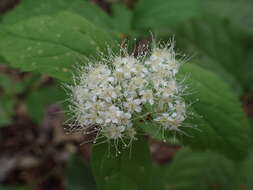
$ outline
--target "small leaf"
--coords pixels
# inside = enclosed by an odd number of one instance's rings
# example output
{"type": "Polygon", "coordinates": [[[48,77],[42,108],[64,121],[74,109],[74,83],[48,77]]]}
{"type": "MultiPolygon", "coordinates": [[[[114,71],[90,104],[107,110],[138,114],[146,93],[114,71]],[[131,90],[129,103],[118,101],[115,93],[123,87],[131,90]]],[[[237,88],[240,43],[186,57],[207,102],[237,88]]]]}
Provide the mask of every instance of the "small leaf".
{"type": "Polygon", "coordinates": [[[129,190],[142,189],[144,190],[153,189],[151,186],[151,178],[150,174],[151,170],[151,163],[150,156],[146,140],[142,137],[138,137],[138,140],[133,143],[131,150],[128,149],[124,150],[117,156],[113,154],[109,155],[108,150],[108,144],[97,145],[93,146],[92,155],[92,162],[91,162],[94,175],[95,175],[98,190],[111,190],[115,189],[120,190],[129,190]]]}
{"type": "Polygon", "coordinates": [[[4,59],[5,58],[0,55],[0,64],[2,64],[6,62],[6,60],[4,59]]]}
{"type": "Polygon", "coordinates": [[[8,125],[12,123],[12,117],[14,116],[15,112],[15,108],[16,100],[13,98],[11,98],[7,96],[0,96],[0,127],[3,126],[4,126],[8,125]]]}
{"type": "Polygon", "coordinates": [[[23,84],[12,79],[7,75],[3,74],[0,73],[0,92],[1,90],[0,99],[0,127],[2,126],[6,126],[11,124],[13,120],[13,116],[15,115],[15,106],[17,102],[16,96],[21,93],[24,89],[24,88],[23,84]]]}
{"type": "Polygon", "coordinates": [[[46,107],[52,104],[55,104],[62,105],[62,101],[63,103],[66,99],[66,96],[64,90],[59,87],[54,85],[54,86],[43,88],[41,88],[37,90],[32,91],[27,98],[26,101],[27,108],[28,114],[34,122],[41,124],[46,107]]]}
{"type": "Polygon", "coordinates": [[[1,87],[4,92],[4,95],[9,96],[11,96],[16,95],[22,92],[23,88],[22,84],[11,79],[8,75],[2,74],[0,72],[0,89],[1,87]]]}

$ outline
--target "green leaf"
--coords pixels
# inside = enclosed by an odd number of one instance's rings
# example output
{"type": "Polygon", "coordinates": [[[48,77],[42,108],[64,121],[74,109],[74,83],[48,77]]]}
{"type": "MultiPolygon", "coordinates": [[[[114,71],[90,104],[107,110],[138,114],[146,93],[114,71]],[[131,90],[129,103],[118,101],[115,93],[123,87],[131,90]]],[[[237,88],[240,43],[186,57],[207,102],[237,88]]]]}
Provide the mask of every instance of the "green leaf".
{"type": "Polygon", "coordinates": [[[73,155],[70,159],[67,164],[66,172],[67,188],[69,190],[95,190],[96,188],[95,181],[92,175],[91,170],[87,164],[81,159],[75,155],[73,155]]]}
{"type": "Polygon", "coordinates": [[[244,190],[252,190],[253,188],[253,180],[252,182],[253,176],[253,154],[251,154],[251,156],[246,160],[245,161],[242,166],[241,177],[242,181],[240,185],[244,187],[244,190]]]}
{"type": "Polygon", "coordinates": [[[188,149],[183,149],[177,153],[171,164],[162,167],[160,170],[163,174],[161,177],[163,179],[158,179],[163,185],[164,190],[168,189],[185,190],[194,190],[198,189],[205,190],[213,189],[220,190],[230,190],[235,189],[236,175],[236,171],[234,166],[232,162],[224,157],[214,153],[210,152],[204,152],[200,153],[196,152],[193,152],[188,149]]]}
{"type": "Polygon", "coordinates": [[[204,19],[195,20],[190,22],[186,22],[178,27],[174,29],[176,36],[177,47],[184,51],[188,56],[194,55],[192,61],[196,62],[203,67],[213,71],[220,75],[225,80],[238,92],[241,93],[240,84],[246,89],[253,89],[253,77],[252,73],[253,65],[253,58],[252,54],[253,50],[253,36],[248,34],[221,20],[213,18],[202,18],[204,19]]]}
{"type": "Polygon", "coordinates": [[[182,68],[182,73],[185,75],[190,74],[189,81],[189,89],[192,89],[192,94],[186,97],[190,103],[199,100],[191,106],[197,114],[194,119],[188,121],[193,123],[195,123],[202,132],[189,129],[189,131],[193,132],[193,138],[185,138],[185,143],[188,143],[195,147],[202,148],[209,148],[220,152],[232,158],[242,158],[247,154],[249,143],[249,125],[246,116],[242,110],[240,102],[230,87],[217,76],[210,72],[204,70],[197,66],[189,64],[182,68]]]}
{"type": "Polygon", "coordinates": [[[68,82],[71,82],[72,74],[75,66],[76,68],[78,63],[77,60],[82,56],[90,57],[98,55],[98,52],[104,52],[107,50],[107,46],[111,46],[113,48],[116,43],[112,38],[116,39],[114,34],[106,32],[98,28],[82,17],[68,12],[64,12],[52,17],[46,16],[42,16],[34,17],[30,19],[8,27],[0,31],[0,51],[2,55],[13,67],[18,68],[24,71],[38,71],[68,82]],[[64,24],[62,24],[62,20],[64,20],[64,24]]]}
{"type": "Polygon", "coordinates": [[[1,90],[0,99],[0,127],[2,126],[6,126],[11,124],[13,120],[13,116],[15,115],[15,106],[17,102],[16,95],[21,93],[24,90],[24,86],[22,85],[23,84],[12,79],[7,75],[3,74],[0,73],[0,92],[1,90]]]}
{"type": "Polygon", "coordinates": [[[97,145],[93,146],[92,155],[92,161],[91,161],[93,172],[94,173],[98,189],[99,190],[111,190],[115,189],[120,190],[129,190],[142,189],[144,190],[153,189],[151,186],[151,178],[150,174],[151,166],[151,161],[146,139],[142,137],[138,137],[138,141],[134,141],[131,150],[131,154],[129,149],[123,150],[117,157],[113,152],[109,156],[108,149],[108,144],[97,145]]]}
{"type": "Polygon", "coordinates": [[[2,74],[0,72],[0,89],[1,87],[4,92],[4,95],[8,96],[12,96],[20,93],[21,91],[22,93],[23,88],[22,84],[11,79],[8,75],[2,74]]]}
{"type": "Polygon", "coordinates": [[[217,15],[231,21],[239,26],[241,26],[252,31],[253,33],[253,22],[251,18],[252,17],[253,7],[253,1],[251,0],[205,0],[204,3],[204,8],[206,12],[217,16],[217,15]]]}
{"type": "Polygon", "coordinates": [[[0,64],[6,63],[6,60],[4,59],[5,58],[0,55],[0,64]]]}
{"type": "Polygon", "coordinates": [[[250,134],[249,134],[251,138],[251,149],[253,152],[253,137],[252,139],[253,135],[253,118],[251,118],[253,117],[249,118],[250,126],[250,134]]]}
{"type": "Polygon", "coordinates": [[[129,10],[122,4],[112,4],[112,17],[110,16],[103,10],[94,3],[92,3],[88,0],[76,0],[72,1],[66,0],[53,0],[55,1],[47,0],[37,0],[36,2],[32,0],[23,0],[15,9],[7,13],[4,17],[2,23],[4,25],[11,25],[16,23],[30,18],[36,16],[52,16],[60,12],[64,11],[68,11],[79,15],[83,17],[88,20],[92,23],[107,30],[111,31],[113,30],[126,33],[126,32],[130,31],[131,24],[132,12],[129,10]]]}
{"type": "MultiPolygon", "coordinates": [[[[232,159],[242,159],[247,155],[249,146],[249,126],[246,117],[241,108],[240,102],[234,93],[226,83],[214,74],[196,65],[190,64],[185,64],[182,68],[181,74],[182,78],[188,76],[184,84],[188,86],[188,90],[190,94],[185,96],[186,101],[191,105],[188,112],[192,112],[195,114],[185,122],[185,126],[197,126],[197,129],[186,127],[180,129],[188,135],[178,133],[177,138],[182,144],[191,146],[192,148],[204,150],[208,149],[219,152],[232,159]]],[[[154,131],[149,130],[150,127],[145,129],[144,130],[156,138],[154,131]]]]}
{"type": "Polygon", "coordinates": [[[46,107],[50,105],[55,104],[62,105],[62,104],[66,99],[66,95],[63,89],[55,85],[54,86],[42,88],[40,88],[31,92],[27,98],[26,101],[27,108],[28,114],[34,122],[40,123],[41,124],[46,107]]]}
{"type": "Polygon", "coordinates": [[[179,0],[181,1],[175,0],[166,1],[164,0],[140,0],[137,4],[134,10],[133,28],[138,29],[154,29],[168,27],[177,24],[181,22],[198,16],[201,15],[201,1],[197,0],[179,0]]]}
{"type": "Polygon", "coordinates": [[[130,11],[127,7],[122,4],[113,4],[112,7],[112,17],[111,15],[112,24],[113,28],[114,28],[118,31],[122,33],[129,33],[127,32],[131,31],[132,17],[133,16],[132,11],[130,11]],[[122,24],[123,23],[125,24],[122,24]]]}
{"type": "Polygon", "coordinates": [[[67,0],[35,0],[37,1],[31,0],[22,0],[22,1],[16,8],[4,15],[4,17],[2,21],[2,24],[7,25],[11,25],[16,23],[30,18],[36,16],[43,16],[41,15],[48,16],[57,14],[60,12],[65,11],[69,11],[84,17],[85,18],[90,21],[102,27],[109,27],[110,25],[110,18],[104,11],[94,4],[91,3],[87,0],[75,0],[71,1],[67,0]]]}

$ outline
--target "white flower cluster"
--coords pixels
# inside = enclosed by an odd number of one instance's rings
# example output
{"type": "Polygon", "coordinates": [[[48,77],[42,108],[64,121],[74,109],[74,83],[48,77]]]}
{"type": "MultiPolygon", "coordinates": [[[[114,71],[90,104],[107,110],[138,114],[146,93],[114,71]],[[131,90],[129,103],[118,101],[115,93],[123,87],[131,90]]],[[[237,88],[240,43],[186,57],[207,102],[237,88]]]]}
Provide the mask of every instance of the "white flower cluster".
{"type": "Polygon", "coordinates": [[[141,119],[145,121],[147,115],[164,130],[171,130],[180,131],[179,127],[181,126],[186,117],[186,107],[182,97],[183,89],[176,79],[180,64],[175,58],[175,53],[172,47],[161,48],[155,47],[152,51],[150,55],[142,58],[136,58],[132,56],[116,57],[109,63],[104,63],[90,64],[84,68],[80,76],[76,85],[70,86],[71,92],[71,109],[74,114],[75,121],[73,125],[78,126],[82,129],[87,130],[90,128],[95,129],[98,135],[104,137],[108,140],[116,140],[135,139],[137,129],[134,122],[141,119]]]}

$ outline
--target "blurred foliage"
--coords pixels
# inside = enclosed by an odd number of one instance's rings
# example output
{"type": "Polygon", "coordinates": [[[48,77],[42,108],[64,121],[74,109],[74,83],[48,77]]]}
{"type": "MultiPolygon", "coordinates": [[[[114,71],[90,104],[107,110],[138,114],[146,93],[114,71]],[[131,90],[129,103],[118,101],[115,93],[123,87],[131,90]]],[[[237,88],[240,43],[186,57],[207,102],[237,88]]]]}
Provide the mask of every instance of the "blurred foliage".
{"type": "Polygon", "coordinates": [[[0,97],[0,126],[4,126],[8,125],[12,123],[12,118],[15,113],[15,100],[11,99],[8,98],[10,97],[0,97]]]}
{"type": "Polygon", "coordinates": [[[15,115],[15,107],[17,100],[17,95],[22,92],[23,88],[22,84],[17,82],[16,82],[7,75],[3,74],[0,74],[0,91],[1,89],[0,96],[0,127],[8,125],[12,123],[13,116],[15,115]]]}
{"type": "Polygon", "coordinates": [[[26,101],[27,109],[29,115],[33,121],[41,124],[44,113],[45,108],[50,105],[53,104],[63,105],[63,103],[66,99],[66,95],[62,88],[59,87],[55,85],[50,85],[52,86],[41,88],[37,89],[39,90],[33,91],[28,95],[28,96],[26,101]]]}

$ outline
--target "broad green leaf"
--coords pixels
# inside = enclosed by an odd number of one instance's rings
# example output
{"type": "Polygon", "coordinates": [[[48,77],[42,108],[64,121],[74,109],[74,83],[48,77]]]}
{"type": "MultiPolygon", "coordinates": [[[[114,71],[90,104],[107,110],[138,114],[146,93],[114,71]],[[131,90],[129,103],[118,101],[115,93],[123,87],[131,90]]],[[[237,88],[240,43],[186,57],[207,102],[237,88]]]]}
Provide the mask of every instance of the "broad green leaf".
{"type": "Polygon", "coordinates": [[[253,35],[250,35],[238,29],[224,21],[217,19],[204,18],[201,20],[195,20],[190,22],[186,22],[178,27],[174,29],[177,45],[183,51],[189,56],[193,55],[192,61],[196,62],[203,67],[213,71],[220,75],[225,80],[238,92],[240,92],[240,84],[246,89],[253,89],[253,77],[252,73],[253,65],[253,35]]]}
{"type": "MultiPolygon", "coordinates": [[[[203,150],[208,149],[219,152],[232,159],[240,159],[246,156],[249,148],[249,129],[248,122],[245,115],[242,111],[240,103],[237,97],[227,84],[216,75],[193,64],[185,64],[182,68],[181,74],[183,79],[186,75],[187,77],[185,83],[188,87],[188,93],[191,94],[184,96],[188,104],[192,104],[189,108],[189,112],[193,112],[195,114],[187,120],[185,126],[197,126],[197,129],[186,127],[180,129],[188,135],[177,133],[177,140],[183,144],[188,145],[196,149],[201,149],[203,150]]],[[[155,137],[156,133],[144,127],[145,130],[151,135],[155,137]]]]}
{"type": "Polygon", "coordinates": [[[138,140],[133,142],[131,150],[127,149],[122,151],[117,157],[112,150],[111,155],[109,155],[108,150],[108,144],[106,143],[101,145],[93,146],[92,155],[92,161],[91,161],[93,172],[94,173],[98,190],[130,190],[141,189],[145,190],[154,189],[150,186],[152,185],[150,173],[151,171],[151,163],[150,156],[146,140],[142,137],[138,137],[138,140]]]}
{"type": "Polygon", "coordinates": [[[203,152],[199,153],[190,151],[189,149],[185,149],[178,152],[170,165],[161,166],[160,170],[163,174],[159,180],[163,185],[164,190],[170,189],[181,190],[197,190],[195,189],[208,190],[212,189],[221,190],[235,190],[236,188],[235,184],[236,180],[236,170],[232,162],[224,157],[220,155],[210,152],[203,152]]]}
{"type": "Polygon", "coordinates": [[[81,159],[75,155],[73,155],[70,159],[67,164],[66,173],[66,178],[67,190],[96,190],[95,180],[94,179],[92,175],[91,170],[87,164],[81,159]]]}
{"type": "Polygon", "coordinates": [[[72,74],[74,67],[77,67],[81,56],[92,57],[98,56],[98,53],[106,52],[107,46],[111,46],[113,48],[116,43],[113,39],[116,39],[115,35],[104,31],[98,28],[82,17],[68,12],[64,12],[54,16],[42,16],[34,17],[28,20],[23,21],[9,27],[1,29],[0,34],[0,51],[3,57],[9,62],[12,67],[18,68],[24,71],[38,71],[68,82],[71,82],[72,74]],[[64,24],[62,24],[62,20],[64,20],[64,24]]]}
{"type": "Polygon", "coordinates": [[[247,153],[249,142],[249,125],[238,98],[227,84],[222,81],[219,77],[210,72],[204,70],[197,66],[188,64],[182,68],[182,73],[185,75],[189,74],[189,89],[192,89],[192,94],[186,97],[189,102],[193,102],[199,100],[192,105],[193,110],[198,114],[191,120],[188,121],[196,124],[201,131],[195,131],[191,129],[187,130],[192,132],[193,138],[185,138],[185,143],[188,143],[197,148],[206,148],[216,150],[232,158],[243,158],[247,153]]]}
{"type": "Polygon", "coordinates": [[[192,18],[197,17],[202,14],[201,13],[201,1],[199,0],[169,0],[171,1],[163,0],[140,0],[137,4],[134,10],[133,28],[138,29],[151,29],[151,31],[156,28],[161,27],[159,28],[169,27],[172,25],[177,24],[183,21],[188,20],[192,18]]]}
{"type": "Polygon", "coordinates": [[[110,31],[114,30],[120,32],[126,32],[130,31],[131,23],[132,12],[126,8],[123,4],[116,4],[112,5],[112,17],[94,3],[88,0],[71,0],[73,1],[65,0],[37,0],[36,2],[33,0],[23,0],[15,9],[7,13],[4,17],[2,23],[4,25],[11,25],[16,23],[30,18],[36,16],[52,16],[60,12],[64,11],[68,11],[79,15],[83,17],[88,20],[92,23],[98,26],[110,31]]]}
{"type": "Polygon", "coordinates": [[[90,21],[102,27],[106,27],[110,26],[110,22],[109,17],[104,11],[94,4],[93,4],[87,0],[71,0],[73,1],[65,0],[35,0],[37,1],[31,0],[22,0],[16,8],[4,15],[4,17],[2,21],[2,24],[7,25],[11,25],[16,23],[30,18],[34,16],[43,16],[41,15],[48,16],[57,14],[60,12],[65,11],[69,11],[84,17],[85,18],[90,21]]]}
{"type": "Polygon", "coordinates": [[[251,19],[253,10],[253,1],[251,0],[205,0],[204,3],[204,8],[206,12],[214,15],[217,15],[233,22],[238,25],[248,29],[253,32],[253,20],[251,19]]]}
{"type": "Polygon", "coordinates": [[[54,85],[50,87],[40,88],[36,90],[30,92],[29,96],[27,97],[26,102],[28,114],[34,122],[41,123],[43,118],[43,116],[47,107],[48,106],[54,104],[62,105],[65,100],[66,102],[66,96],[64,90],[58,86],[54,85]]]}
{"type": "Polygon", "coordinates": [[[118,31],[124,33],[128,33],[131,29],[132,15],[132,11],[130,11],[127,7],[122,4],[113,4],[112,7],[112,14],[111,18],[112,20],[112,24],[113,28],[114,28],[118,31]]]}

